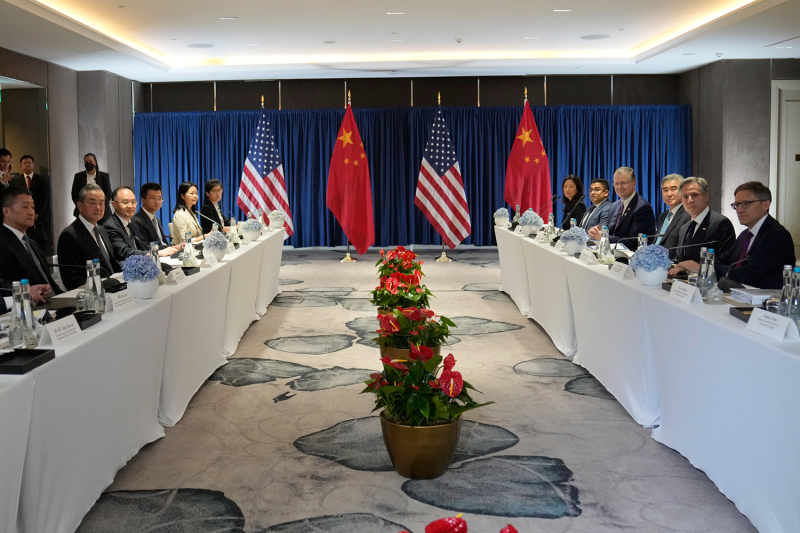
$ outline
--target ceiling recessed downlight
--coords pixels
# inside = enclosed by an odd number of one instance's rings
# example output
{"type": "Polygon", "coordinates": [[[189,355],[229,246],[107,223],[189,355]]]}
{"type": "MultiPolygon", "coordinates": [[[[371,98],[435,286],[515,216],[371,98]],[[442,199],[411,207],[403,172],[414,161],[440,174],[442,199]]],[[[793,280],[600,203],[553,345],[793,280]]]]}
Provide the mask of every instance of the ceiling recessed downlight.
{"type": "Polygon", "coordinates": [[[683,53],[683,55],[687,56],[691,56],[696,54],[693,52],[689,53],[683,53]]]}
{"type": "Polygon", "coordinates": [[[328,41],[323,41],[323,44],[329,45],[334,44],[337,42],[332,40],[326,40],[328,41]]]}
{"type": "Polygon", "coordinates": [[[205,43],[193,43],[195,44],[190,44],[186,45],[187,48],[202,49],[213,48],[214,46],[213,44],[205,43]]]}
{"type": "Polygon", "coordinates": [[[388,42],[402,42],[402,39],[393,39],[388,42]]]}
{"type": "Polygon", "coordinates": [[[261,43],[249,43],[248,46],[261,46],[261,43]]]}
{"type": "Polygon", "coordinates": [[[238,17],[220,17],[220,20],[234,20],[238,19],[238,17]]]}
{"type": "Polygon", "coordinates": [[[573,10],[569,9],[555,9],[552,11],[557,12],[570,12],[573,10]]]}
{"type": "Polygon", "coordinates": [[[611,38],[610,37],[609,35],[601,34],[588,34],[590,35],[585,35],[580,37],[580,39],[585,40],[599,40],[611,38]]]}
{"type": "Polygon", "coordinates": [[[403,15],[406,13],[402,12],[387,12],[387,15],[403,15]]]}
{"type": "Polygon", "coordinates": [[[539,37],[524,37],[524,40],[534,40],[539,39],[539,37]]]}
{"type": "Polygon", "coordinates": [[[778,46],[775,48],[780,49],[790,49],[793,47],[789,46],[778,46]]]}

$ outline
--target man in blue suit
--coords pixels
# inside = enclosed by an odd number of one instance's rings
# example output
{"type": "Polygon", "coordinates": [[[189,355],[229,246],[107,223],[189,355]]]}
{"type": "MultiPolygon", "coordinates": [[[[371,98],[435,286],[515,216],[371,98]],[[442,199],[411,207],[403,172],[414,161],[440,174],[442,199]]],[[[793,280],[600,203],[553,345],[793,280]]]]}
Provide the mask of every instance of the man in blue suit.
{"type": "MultiPolygon", "coordinates": [[[[614,187],[616,194],[621,198],[610,206],[608,227],[609,231],[609,238],[612,243],[622,242],[627,248],[634,250],[638,247],[637,236],[641,233],[648,235],[655,234],[655,215],[652,206],[636,192],[636,179],[634,170],[629,167],[621,167],[614,172],[614,187]]],[[[601,236],[601,229],[598,224],[589,230],[589,237],[594,240],[599,240],[601,236]]]]}
{"type": "Polygon", "coordinates": [[[608,198],[610,190],[609,183],[604,179],[598,178],[591,181],[589,189],[589,195],[592,205],[582,219],[579,225],[587,231],[594,226],[608,226],[608,216],[611,203],[608,198]]]}
{"type": "Polygon", "coordinates": [[[718,274],[740,283],[763,289],[780,289],[783,283],[782,272],[784,265],[794,265],[796,260],[792,235],[769,214],[772,197],[770,189],[756,180],[742,184],[735,189],[735,202],[731,205],[736,211],[739,222],[747,228],[739,235],[734,246],[727,252],[718,257],[718,274]]]}

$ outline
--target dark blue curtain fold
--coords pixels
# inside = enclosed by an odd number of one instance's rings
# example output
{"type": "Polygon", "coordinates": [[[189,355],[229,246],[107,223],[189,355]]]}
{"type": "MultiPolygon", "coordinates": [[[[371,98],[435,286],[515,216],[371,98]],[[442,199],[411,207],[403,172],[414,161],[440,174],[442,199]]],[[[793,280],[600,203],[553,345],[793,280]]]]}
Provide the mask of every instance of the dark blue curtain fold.
{"type": "MultiPolygon", "coordinates": [[[[689,106],[543,106],[531,108],[550,161],[553,193],[560,193],[563,178],[571,173],[582,177],[587,190],[590,179],[601,177],[611,181],[615,168],[630,165],[637,174],[640,193],[660,212],[664,208],[660,198],[660,179],[668,173],[691,175],[691,122],[689,106]]],[[[260,116],[260,111],[172,113],[138,113],[134,122],[135,188],[150,180],[163,185],[165,202],[161,215],[165,227],[171,218],[178,185],[185,180],[199,185],[201,196],[204,183],[213,177],[224,183],[223,208],[239,218],[243,217],[234,200],[250,141],[260,116]]],[[[354,112],[368,158],[372,182],[376,246],[403,244],[440,244],[439,236],[414,204],[419,165],[437,108],[358,109],[354,112]]],[[[296,232],[288,243],[298,247],[343,245],[347,240],[325,203],[329,161],[344,113],[344,109],[321,110],[267,111],[283,162],[296,232]]],[[[506,165],[522,112],[521,107],[463,107],[442,109],[460,164],[471,214],[472,232],[465,244],[493,245],[492,212],[505,204],[503,197],[506,165]]],[[[560,224],[561,208],[557,207],[557,218],[560,224]]]]}

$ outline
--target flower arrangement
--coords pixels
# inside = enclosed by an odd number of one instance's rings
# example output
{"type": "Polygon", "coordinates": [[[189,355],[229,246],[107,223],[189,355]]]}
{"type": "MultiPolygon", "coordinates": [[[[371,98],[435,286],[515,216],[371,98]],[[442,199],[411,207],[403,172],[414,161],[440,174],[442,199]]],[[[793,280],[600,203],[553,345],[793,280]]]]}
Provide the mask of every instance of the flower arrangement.
{"type": "Polygon", "coordinates": [[[520,226],[531,226],[540,229],[545,225],[541,217],[530,207],[521,217],[519,223],[520,226]]]}
{"type": "Polygon", "coordinates": [[[375,264],[378,268],[379,277],[383,278],[397,272],[404,274],[412,274],[417,271],[421,272],[421,266],[424,262],[416,260],[417,256],[412,250],[406,250],[403,246],[400,246],[388,252],[380,251],[381,258],[375,264]]]}
{"type": "Polygon", "coordinates": [[[671,261],[669,257],[669,252],[665,247],[658,245],[647,245],[638,248],[631,259],[630,266],[635,270],[641,269],[647,272],[651,272],[661,268],[668,270],[671,265],[671,261]]]}
{"type": "Polygon", "coordinates": [[[385,309],[393,309],[397,307],[429,307],[429,299],[432,295],[429,289],[421,283],[422,270],[414,270],[412,274],[407,274],[397,271],[387,276],[381,277],[380,283],[371,293],[372,297],[370,301],[373,305],[385,309]]]}
{"type": "Polygon", "coordinates": [[[388,357],[382,358],[383,372],[371,374],[362,393],[374,393],[376,397],[376,405],[373,411],[383,409],[385,418],[392,422],[414,426],[433,425],[449,422],[457,419],[463,412],[495,402],[479,404],[469,396],[467,389],[477,390],[464,380],[460,372],[453,370],[456,361],[452,353],[445,357],[434,355],[431,348],[423,345],[412,345],[409,360],[392,360],[388,357]]]}
{"type": "MultiPolygon", "coordinates": [[[[425,529],[425,533],[467,533],[467,521],[461,518],[462,514],[456,515],[458,516],[444,518],[437,520],[427,525],[425,529]]],[[[518,533],[518,531],[510,524],[500,530],[500,533],[518,533]]],[[[408,533],[406,530],[399,533],[408,533]]]]}
{"type": "Polygon", "coordinates": [[[281,221],[285,220],[285,217],[283,213],[277,210],[274,210],[268,214],[268,218],[272,221],[276,221],[280,220],[281,221]]]}
{"type": "Polygon", "coordinates": [[[261,221],[257,219],[249,219],[240,226],[243,231],[254,232],[259,232],[263,229],[263,225],[261,221]]]}
{"type": "Polygon", "coordinates": [[[437,315],[432,310],[415,307],[402,308],[398,307],[393,309],[391,314],[377,316],[381,326],[377,331],[378,337],[373,340],[382,347],[390,348],[409,349],[413,346],[437,347],[445,343],[450,334],[449,328],[458,326],[448,318],[437,315]]]}
{"type": "Polygon", "coordinates": [[[131,255],[121,263],[124,281],[151,281],[158,278],[161,271],[156,265],[153,259],[150,255],[131,255]]]}
{"type": "Polygon", "coordinates": [[[575,226],[561,234],[560,239],[561,241],[568,242],[572,241],[577,242],[581,244],[585,244],[589,238],[587,232],[582,228],[578,226],[575,226]]]}
{"type": "Polygon", "coordinates": [[[505,217],[507,219],[509,218],[509,214],[507,209],[505,208],[498,208],[500,209],[496,210],[493,216],[495,218],[505,217]]]}
{"type": "Polygon", "coordinates": [[[219,251],[227,249],[228,244],[228,240],[222,232],[215,230],[208,234],[205,238],[203,247],[206,249],[219,251]]]}

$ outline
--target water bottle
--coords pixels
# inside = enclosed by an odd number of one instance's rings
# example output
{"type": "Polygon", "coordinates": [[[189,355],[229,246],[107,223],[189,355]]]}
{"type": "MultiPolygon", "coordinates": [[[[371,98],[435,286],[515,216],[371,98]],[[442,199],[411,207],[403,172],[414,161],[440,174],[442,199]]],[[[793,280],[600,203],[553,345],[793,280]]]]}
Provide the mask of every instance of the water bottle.
{"type": "Polygon", "coordinates": [[[788,317],[796,323],[800,322],[800,267],[794,267],[792,278],[792,292],[789,306],[788,317]]]}
{"type": "Polygon", "coordinates": [[[575,227],[577,224],[577,219],[575,218],[571,218],[570,223],[570,229],[575,227]]]}
{"type": "Polygon", "coordinates": [[[102,282],[102,278],[99,273],[101,267],[99,263],[99,259],[93,259],[93,265],[94,275],[98,306],[96,312],[99,314],[104,314],[106,306],[106,294],[102,282]]]}
{"type": "Polygon", "coordinates": [[[84,302],[85,310],[96,312],[98,305],[97,294],[95,286],[95,281],[93,261],[88,259],[86,262],[86,273],[87,273],[83,291],[84,297],[84,302]]]}
{"type": "Polygon", "coordinates": [[[151,257],[158,268],[160,269],[160,257],[158,253],[159,249],[158,243],[154,241],[150,245],[150,253],[151,257]]]}
{"type": "Polygon", "coordinates": [[[11,315],[9,321],[8,338],[9,336],[9,347],[13,349],[20,348],[24,348],[25,342],[25,329],[24,322],[21,315],[22,311],[22,299],[21,286],[20,282],[16,281],[12,283],[12,289],[13,301],[11,315]]]}
{"type": "Polygon", "coordinates": [[[791,303],[792,291],[793,287],[792,282],[792,265],[784,265],[783,269],[783,287],[779,299],[778,314],[782,316],[789,316],[789,308],[791,303]]]}
{"type": "Polygon", "coordinates": [[[228,234],[229,241],[235,244],[240,243],[237,224],[235,219],[231,217],[230,224],[230,230],[228,234]]]}
{"type": "Polygon", "coordinates": [[[611,250],[611,246],[609,238],[609,231],[607,226],[603,226],[602,229],[600,242],[598,248],[598,262],[601,264],[612,265],[615,261],[614,256],[611,250]]]}
{"type": "Polygon", "coordinates": [[[554,238],[556,230],[555,225],[555,216],[552,212],[549,216],[547,231],[547,235],[550,240],[554,238]]]}
{"type": "Polygon", "coordinates": [[[648,245],[648,240],[647,235],[643,233],[639,233],[637,239],[638,244],[638,248],[641,248],[648,245]]]}
{"type": "Polygon", "coordinates": [[[198,262],[194,255],[194,248],[192,242],[191,232],[186,232],[184,238],[184,246],[183,261],[182,266],[191,268],[192,267],[198,267],[198,262]]]}
{"type": "Polygon", "coordinates": [[[519,225],[520,217],[521,219],[520,210],[520,205],[517,205],[516,208],[514,217],[512,219],[512,223],[511,230],[513,230],[519,225]]]}
{"type": "Polygon", "coordinates": [[[36,334],[36,320],[33,314],[33,307],[29,290],[30,288],[29,281],[25,279],[20,280],[22,309],[20,316],[21,321],[24,325],[25,348],[35,348],[38,344],[38,338],[36,334]]]}
{"type": "Polygon", "coordinates": [[[708,297],[709,291],[716,288],[717,282],[714,266],[714,249],[708,249],[706,256],[705,267],[705,271],[701,277],[698,277],[698,288],[700,288],[704,301],[707,301],[708,297]]]}

